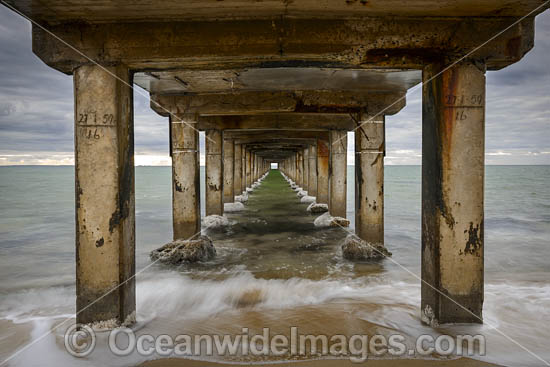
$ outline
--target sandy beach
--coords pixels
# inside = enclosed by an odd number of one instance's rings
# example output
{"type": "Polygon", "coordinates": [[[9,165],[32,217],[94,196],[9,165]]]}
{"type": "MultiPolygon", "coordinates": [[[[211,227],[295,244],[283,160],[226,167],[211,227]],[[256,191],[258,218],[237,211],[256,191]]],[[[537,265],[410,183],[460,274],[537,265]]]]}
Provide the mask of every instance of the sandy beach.
{"type": "MultiPolygon", "coordinates": [[[[460,358],[451,360],[431,360],[411,359],[369,360],[363,363],[354,363],[346,359],[320,360],[303,361],[295,362],[282,362],[262,364],[256,364],[257,366],[274,367],[343,367],[365,365],[376,367],[415,367],[426,366],[469,367],[492,366],[499,366],[497,365],[465,358],[460,358]]],[[[207,366],[212,367],[235,366],[233,367],[244,366],[251,366],[248,364],[229,364],[199,361],[184,359],[161,359],[147,362],[141,365],[143,367],[201,367],[207,366]]]]}

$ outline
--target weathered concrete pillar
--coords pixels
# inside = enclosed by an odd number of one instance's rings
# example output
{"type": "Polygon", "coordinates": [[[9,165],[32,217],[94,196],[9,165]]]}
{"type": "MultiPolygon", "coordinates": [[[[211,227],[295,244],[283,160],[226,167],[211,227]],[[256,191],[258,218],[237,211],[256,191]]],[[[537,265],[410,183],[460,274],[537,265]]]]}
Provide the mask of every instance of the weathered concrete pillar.
{"type": "Polygon", "coordinates": [[[297,153],[295,153],[292,155],[292,159],[290,163],[292,168],[292,179],[297,185],[298,183],[296,182],[298,178],[297,179],[298,174],[296,171],[298,166],[296,162],[298,158],[297,157],[297,153]]]}
{"type": "Polygon", "coordinates": [[[255,152],[254,154],[254,182],[258,181],[260,174],[260,158],[255,152]]]}
{"type": "Polygon", "coordinates": [[[312,144],[309,148],[309,155],[308,153],[309,161],[308,159],[309,166],[308,170],[309,174],[308,183],[308,195],[316,197],[317,195],[317,163],[316,165],[317,159],[317,152],[316,145],[312,144]]]}
{"type": "Polygon", "coordinates": [[[260,168],[261,166],[260,177],[266,172],[265,166],[266,168],[266,163],[264,159],[261,157],[260,156],[260,161],[261,163],[260,168]]]}
{"type": "Polygon", "coordinates": [[[76,205],[76,295],[77,323],[89,323],[114,319],[119,324],[135,315],[135,283],[132,277],[135,272],[135,217],[134,172],[133,109],[133,90],[121,81],[132,84],[131,72],[125,67],[107,67],[120,81],[97,66],[82,66],[74,71],[75,111],[75,159],[76,205]],[[116,290],[108,292],[121,284],[116,290]]]}
{"type": "Polygon", "coordinates": [[[295,170],[295,156],[293,153],[289,158],[288,164],[288,168],[289,174],[292,180],[295,181],[294,168],[295,170]]]}
{"type": "Polygon", "coordinates": [[[285,166],[286,171],[287,169],[287,175],[291,178],[289,179],[293,180],[292,173],[292,154],[287,160],[285,166]]]}
{"type": "Polygon", "coordinates": [[[172,203],[173,225],[173,239],[187,239],[199,233],[201,228],[200,201],[200,180],[199,133],[196,127],[196,120],[194,116],[183,116],[182,118],[170,118],[172,167],[172,203]]]}
{"type": "Polygon", "coordinates": [[[433,80],[429,80],[443,69],[443,65],[430,65],[425,68],[423,74],[423,135],[422,158],[422,280],[422,320],[427,323],[440,323],[481,322],[484,290],[484,160],[485,74],[484,65],[464,62],[445,71],[433,80]]]}
{"type": "Polygon", "coordinates": [[[302,152],[303,156],[302,165],[303,163],[303,188],[304,190],[309,192],[309,148],[305,148],[302,152]]]}
{"type": "Polygon", "coordinates": [[[330,166],[329,175],[330,179],[329,200],[329,211],[331,215],[345,218],[346,216],[347,179],[347,131],[343,130],[331,130],[329,135],[330,137],[330,166]]]}
{"type": "Polygon", "coordinates": [[[293,155],[292,162],[293,181],[298,185],[298,181],[297,183],[298,177],[297,166],[298,156],[296,151],[293,155]]]}
{"type": "Polygon", "coordinates": [[[317,203],[323,203],[328,204],[329,202],[329,145],[326,140],[318,139],[317,142],[317,200],[316,198],[317,203]]]}
{"type": "Polygon", "coordinates": [[[234,143],[234,139],[230,138],[226,138],[224,135],[223,142],[223,203],[230,203],[234,202],[234,162],[235,156],[234,143]]]}
{"type": "Polygon", "coordinates": [[[370,243],[384,243],[384,163],[385,141],[384,116],[378,116],[371,119],[366,119],[360,122],[360,126],[355,132],[355,230],[358,237],[370,243]]]}
{"type": "Polygon", "coordinates": [[[239,195],[242,191],[241,186],[242,188],[242,155],[241,157],[242,149],[242,144],[235,144],[234,147],[234,191],[233,195],[239,195]]]}
{"type": "Polygon", "coordinates": [[[251,171],[252,165],[252,156],[250,150],[246,150],[246,187],[249,188],[251,187],[252,179],[252,175],[251,171]]]}
{"type": "Polygon", "coordinates": [[[292,157],[290,156],[289,156],[286,161],[285,164],[285,168],[287,176],[291,179],[292,179],[291,161],[292,157]]]}
{"type": "Polygon", "coordinates": [[[256,156],[254,152],[252,152],[251,155],[251,183],[253,184],[256,180],[256,160],[256,156]]]}
{"type": "Polygon", "coordinates": [[[213,215],[223,215],[223,180],[222,137],[222,130],[206,130],[205,147],[206,145],[206,193],[205,197],[206,203],[205,207],[206,211],[206,216],[213,215]]]}
{"type": "Polygon", "coordinates": [[[303,153],[301,150],[297,152],[297,182],[300,187],[303,188],[303,153]]]}
{"type": "Polygon", "coordinates": [[[247,153],[245,145],[241,145],[241,160],[242,158],[241,167],[242,171],[241,186],[241,193],[245,193],[247,185],[246,174],[247,157],[247,153]]]}

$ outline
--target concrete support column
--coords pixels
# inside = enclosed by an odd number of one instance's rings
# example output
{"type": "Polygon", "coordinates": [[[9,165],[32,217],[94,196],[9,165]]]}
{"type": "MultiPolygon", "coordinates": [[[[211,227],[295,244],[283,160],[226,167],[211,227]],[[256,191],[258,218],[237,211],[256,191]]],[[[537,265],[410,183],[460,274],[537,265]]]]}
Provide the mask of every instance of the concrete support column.
{"type": "Polygon", "coordinates": [[[256,181],[256,177],[257,161],[255,153],[252,152],[251,155],[251,184],[252,184],[256,181]]]}
{"type": "Polygon", "coordinates": [[[114,319],[119,324],[132,318],[135,312],[135,283],[133,279],[129,280],[135,273],[135,216],[134,171],[133,105],[132,81],[131,74],[126,67],[107,67],[108,71],[117,76],[118,80],[98,66],[82,66],[74,71],[75,116],[76,241],[76,297],[77,323],[89,323],[114,319]],[[121,284],[116,290],[109,292],[121,284]]]}
{"type": "Polygon", "coordinates": [[[428,65],[423,72],[423,123],[422,168],[422,280],[422,320],[427,324],[444,323],[481,322],[484,291],[484,150],[485,104],[485,69],[483,65],[470,62],[463,62],[444,71],[434,79],[429,80],[443,69],[443,65],[428,65]]]}
{"type": "Polygon", "coordinates": [[[223,142],[223,203],[230,203],[234,202],[234,164],[235,154],[234,143],[234,139],[230,138],[226,138],[224,135],[223,142]]]}
{"type": "Polygon", "coordinates": [[[291,167],[292,171],[292,181],[293,181],[297,184],[299,184],[295,181],[297,180],[297,176],[296,167],[297,167],[296,163],[297,157],[296,158],[296,153],[294,153],[290,162],[291,167]]]}
{"type": "Polygon", "coordinates": [[[297,153],[296,151],[293,155],[292,162],[293,181],[294,181],[297,186],[298,184],[297,180],[298,180],[297,164],[298,158],[297,153]]]}
{"type": "Polygon", "coordinates": [[[317,152],[316,145],[312,144],[309,148],[309,161],[308,159],[309,166],[308,170],[309,174],[308,183],[308,195],[316,197],[317,195],[317,164],[316,166],[317,158],[317,152]]]}
{"type": "Polygon", "coordinates": [[[242,191],[242,153],[242,144],[234,144],[234,176],[234,195],[239,195],[242,191]]]}
{"type": "Polygon", "coordinates": [[[250,150],[246,150],[246,187],[249,188],[251,187],[252,179],[252,175],[251,171],[252,165],[252,156],[250,150]]]}
{"type": "Polygon", "coordinates": [[[346,216],[347,179],[347,131],[343,130],[331,130],[329,135],[330,137],[330,168],[329,175],[330,179],[329,200],[329,211],[331,215],[345,218],[346,216]]]}
{"type": "Polygon", "coordinates": [[[328,143],[326,140],[318,139],[317,143],[317,203],[322,203],[329,204],[329,153],[330,152],[328,143]]]}
{"type": "Polygon", "coordinates": [[[378,116],[361,122],[361,126],[355,131],[355,230],[358,237],[370,243],[384,243],[384,166],[385,141],[384,116],[378,116]]]}
{"type": "Polygon", "coordinates": [[[173,240],[180,239],[186,239],[191,237],[200,232],[201,227],[200,216],[200,181],[199,166],[200,162],[199,155],[199,136],[194,117],[189,116],[185,116],[181,119],[170,119],[171,135],[172,177],[173,240]]]}
{"type": "Polygon", "coordinates": [[[223,215],[223,177],[222,140],[222,130],[216,130],[206,130],[205,140],[206,150],[206,191],[205,195],[206,205],[206,216],[213,215],[223,215]]]}
{"type": "Polygon", "coordinates": [[[261,166],[260,177],[266,172],[266,160],[265,162],[264,158],[260,157],[261,166]]]}
{"type": "Polygon", "coordinates": [[[287,176],[292,180],[293,179],[292,177],[291,162],[292,156],[288,157],[285,163],[285,168],[287,176]]]}
{"type": "Polygon", "coordinates": [[[303,189],[303,153],[300,151],[298,151],[297,154],[297,185],[303,189]]]}
{"type": "Polygon", "coordinates": [[[287,159],[286,163],[285,168],[287,171],[287,175],[289,176],[291,180],[295,180],[293,179],[292,162],[293,157],[292,155],[287,159]]]}
{"type": "Polygon", "coordinates": [[[304,190],[309,192],[309,148],[305,148],[302,152],[303,156],[303,162],[302,160],[303,166],[303,188],[304,190]]]}
{"type": "Polygon", "coordinates": [[[245,193],[247,185],[246,184],[247,180],[246,179],[246,173],[247,157],[247,153],[245,145],[241,145],[241,160],[242,158],[241,165],[241,193],[245,193]]]}
{"type": "Polygon", "coordinates": [[[258,181],[260,174],[260,158],[255,152],[254,154],[254,182],[258,181]]]}

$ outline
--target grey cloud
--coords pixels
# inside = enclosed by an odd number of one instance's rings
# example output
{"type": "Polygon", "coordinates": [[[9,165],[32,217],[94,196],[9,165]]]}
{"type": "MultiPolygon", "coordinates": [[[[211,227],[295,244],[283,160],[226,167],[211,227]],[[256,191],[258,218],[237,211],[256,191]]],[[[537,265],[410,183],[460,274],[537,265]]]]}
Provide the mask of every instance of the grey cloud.
{"type": "MultiPolygon", "coordinates": [[[[30,154],[35,161],[49,162],[48,154],[67,160],[66,154],[73,151],[73,93],[72,78],[46,66],[31,52],[31,28],[28,22],[4,7],[0,8],[0,154],[30,154]]],[[[536,18],[536,39],[535,48],[525,56],[523,60],[500,71],[487,73],[486,146],[488,163],[500,164],[505,163],[515,164],[522,163],[550,164],[550,138],[550,10],[536,18]]],[[[419,88],[407,95],[407,106],[397,115],[387,117],[387,162],[398,164],[419,164],[421,148],[421,89],[419,88]]],[[[144,91],[136,88],[134,102],[135,137],[136,153],[168,156],[168,120],[151,111],[148,98],[143,96],[144,91]]],[[[17,162],[19,158],[9,156],[0,162],[17,162]]],[[[204,150],[204,137],[201,133],[201,150],[204,150]]]]}

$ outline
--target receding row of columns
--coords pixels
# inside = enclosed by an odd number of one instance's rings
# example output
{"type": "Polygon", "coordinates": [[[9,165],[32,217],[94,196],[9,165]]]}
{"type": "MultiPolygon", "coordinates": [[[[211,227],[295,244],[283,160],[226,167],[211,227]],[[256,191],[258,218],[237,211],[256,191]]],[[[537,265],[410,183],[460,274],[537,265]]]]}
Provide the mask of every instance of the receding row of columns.
{"type": "MultiPolygon", "coordinates": [[[[225,136],[223,130],[215,129],[205,131],[205,149],[206,147],[205,160],[206,179],[205,186],[205,198],[206,202],[205,209],[206,216],[213,215],[223,215],[224,209],[224,203],[233,203],[236,195],[246,192],[246,189],[251,187],[253,183],[259,180],[262,175],[268,171],[270,163],[250,149],[246,149],[246,144],[235,144],[235,139],[230,136],[225,136]],[[243,160],[243,151],[245,152],[243,160]]],[[[198,130],[194,130],[194,134],[198,137],[198,130]]],[[[177,225],[176,219],[173,225],[177,225]]],[[[200,222],[200,215],[197,220],[200,222]]],[[[174,213],[175,216],[180,213],[174,213]]]]}
{"type": "MultiPolygon", "coordinates": [[[[316,143],[298,151],[282,162],[281,169],[311,196],[315,196],[317,203],[328,203],[330,215],[346,218],[347,188],[347,130],[330,130],[328,136],[329,140],[317,139],[316,143]]],[[[384,243],[384,156],[385,152],[384,129],[384,116],[367,118],[362,120],[360,126],[355,132],[355,211],[356,233],[359,237],[371,243],[384,243]]]]}
{"type": "MultiPolygon", "coordinates": [[[[447,69],[440,65],[429,65],[424,70],[423,100],[422,165],[422,310],[424,322],[480,322],[483,301],[483,231],[485,72],[483,63],[466,61],[447,69]]],[[[120,64],[106,68],[112,75],[99,66],[82,66],[74,70],[75,96],[75,129],[77,321],[83,323],[114,319],[122,323],[135,312],[135,284],[131,277],[135,272],[135,222],[133,124],[132,72],[120,64]]],[[[316,193],[317,201],[328,203],[331,213],[338,216],[346,216],[347,131],[331,130],[329,142],[318,140],[314,149],[297,152],[281,163],[283,171],[299,184],[316,193]],[[311,163],[316,155],[316,164],[311,163]]],[[[188,238],[200,232],[200,196],[198,131],[195,117],[180,116],[171,119],[170,127],[173,185],[173,216],[174,238],[188,238]]],[[[224,200],[231,200],[237,191],[244,191],[269,168],[267,162],[252,150],[224,140],[222,130],[207,131],[206,151],[207,177],[206,192],[207,214],[222,214],[224,200]],[[234,168],[224,172],[224,164],[234,168]]],[[[383,121],[372,121],[362,124],[356,135],[356,227],[361,238],[383,241],[383,121]]]]}

